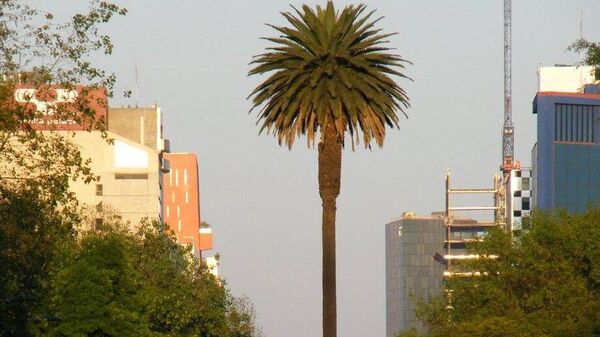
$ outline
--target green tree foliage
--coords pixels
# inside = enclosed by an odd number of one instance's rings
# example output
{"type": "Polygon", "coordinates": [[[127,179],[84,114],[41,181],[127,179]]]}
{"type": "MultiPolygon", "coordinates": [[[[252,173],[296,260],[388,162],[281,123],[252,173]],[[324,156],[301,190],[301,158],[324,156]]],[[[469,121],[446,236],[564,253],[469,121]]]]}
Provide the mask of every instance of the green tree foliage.
{"type": "MultiPolygon", "coordinates": [[[[66,22],[55,22],[53,14],[35,9],[15,0],[0,0],[0,267],[0,336],[31,336],[31,322],[45,319],[45,314],[35,312],[47,296],[49,288],[49,275],[55,262],[63,254],[65,245],[74,240],[73,228],[79,221],[75,198],[68,191],[68,181],[81,178],[88,182],[94,178],[89,169],[89,162],[82,158],[78,148],[62,135],[46,132],[37,132],[28,121],[43,116],[29,104],[16,104],[14,98],[16,85],[24,85],[38,90],[49,84],[56,84],[71,89],[77,84],[85,84],[89,89],[104,88],[110,91],[115,77],[95,67],[89,61],[96,53],[109,54],[112,49],[110,38],[100,32],[99,27],[107,22],[116,14],[125,14],[124,10],[110,3],[92,0],[87,12],[75,14],[66,22]]],[[[90,126],[96,124],[91,106],[94,104],[84,90],[71,109],[62,106],[53,111],[58,119],[78,111],[76,118],[90,126]]],[[[98,127],[102,128],[102,121],[98,121],[98,127]]]]}
{"type": "Polygon", "coordinates": [[[34,311],[47,295],[48,274],[51,270],[51,262],[61,255],[61,251],[72,239],[73,220],[56,212],[56,206],[52,200],[41,198],[38,189],[22,186],[18,189],[10,188],[0,184],[0,320],[0,336],[30,336],[30,322],[39,318],[34,311]]]}
{"type": "MultiPolygon", "coordinates": [[[[419,306],[418,315],[429,328],[429,336],[441,337],[448,336],[600,336],[600,225],[600,209],[596,208],[580,215],[574,215],[563,212],[553,214],[535,213],[528,228],[513,241],[509,234],[499,230],[491,232],[484,242],[473,245],[473,253],[482,255],[499,254],[498,259],[479,259],[469,266],[483,274],[478,277],[450,279],[446,285],[447,294],[419,306]]],[[[413,332],[402,336],[414,336],[413,332]]]]}
{"type": "Polygon", "coordinates": [[[228,316],[230,325],[232,329],[231,332],[231,337],[263,337],[262,331],[260,327],[256,325],[256,313],[253,305],[247,297],[242,297],[240,298],[234,298],[230,303],[228,316]]]}
{"type": "Polygon", "coordinates": [[[583,39],[579,39],[572,44],[568,49],[575,52],[580,53],[584,53],[585,57],[582,63],[583,64],[589,65],[594,67],[593,72],[596,80],[600,81],[600,43],[596,43],[583,39]]]}
{"type": "Polygon", "coordinates": [[[211,337],[259,337],[260,330],[256,327],[254,313],[250,303],[246,301],[243,306],[237,305],[241,301],[233,297],[225,286],[196,261],[188,248],[177,244],[169,234],[166,227],[156,222],[143,222],[136,233],[129,231],[126,226],[117,221],[103,224],[101,229],[90,228],[82,232],[77,241],[73,241],[63,252],[61,260],[56,260],[49,284],[50,294],[36,314],[41,318],[34,325],[38,336],[159,336],[180,337],[194,336],[211,337]]]}
{"type": "Polygon", "coordinates": [[[335,225],[336,199],[340,191],[341,159],[345,136],[349,134],[353,146],[358,143],[360,133],[367,148],[373,139],[379,146],[383,145],[386,127],[397,127],[399,119],[395,112],[408,108],[408,98],[403,89],[389,76],[407,77],[400,71],[406,62],[403,58],[390,52],[386,39],[394,34],[385,34],[375,27],[378,19],[372,20],[374,12],[367,12],[364,5],[348,6],[338,12],[330,0],[325,7],[317,6],[315,10],[305,5],[300,10],[292,7],[294,11],[281,13],[290,25],[281,27],[269,25],[281,35],[266,39],[274,44],[264,53],[256,56],[252,62],[254,66],[249,75],[270,75],[250,93],[253,104],[252,109],[259,108],[258,119],[262,131],[273,134],[280,144],[284,143],[291,148],[297,136],[306,135],[308,145],[312,146],[320,132],[319,151],[319,190],[323,207],[322,233],[323,243],[323,336],[336,337],[336,288],[335,225]]]}
{"type": "Polygon", "coordinates": [[[168,336],[228,336],[228,327],[226,318],[229,295],[226,288],[220,286],[217,280],[202,267],[197,265],[189,250],[176,243],[167,233],[167,226],[155,224],[143,224],[138,231],[136,241],[135,262],[142,279],[144,296],[147,301],[147,309],[150,328],[157,333],[168,336]]]}
{"type": "Polygon", "coordinates": [[[135,271],[128,241],[122,239],[127,236],[117,233],[109,233],[105,235],[91,235],[84,238],[70,260],[65,261],[65,268],[58,271],[53,281],[50,302],[50,311],[56,323],[50,326],[50,336],[147,336],[149,331],[144,321],[139,275],[135,271]]]}

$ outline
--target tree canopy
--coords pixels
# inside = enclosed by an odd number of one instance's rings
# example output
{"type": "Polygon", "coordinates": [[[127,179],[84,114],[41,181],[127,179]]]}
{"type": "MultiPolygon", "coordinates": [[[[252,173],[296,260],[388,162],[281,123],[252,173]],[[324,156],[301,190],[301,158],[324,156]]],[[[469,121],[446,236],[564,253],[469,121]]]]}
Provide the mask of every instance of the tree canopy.
{"type": "MultiPolygon", "coordinates": [[[[523,232],[514,238],[502,230],[492,231],[483,242],[474,244],[471,248],[474,254],[497,254],[499,259],[480,259],[471,263],[469,267],[482,272],[479,277],[449,279],[446,283],[444,295],[419,305],[418,316],[429,329],[427,336],[437,337],[452,336],[557,336],[600,336],[600,225],[600,208],[594,208],[583,214],[569,214],[562,211],[551,214],[536,212],[523,232]]],[[[418,336],[413,330],[399,336],[418,336]]]]}
{"type": "Polygon", "coordinates": [[[291,26],[279,26],[269,25],[282,35],[263,38],[275,44],[264,53],[256,56],[252,62],[255,66],[248,75],[271,73],[269,77],[252,91],[253,109],[262,106],[259,113],[261,131],[273,132],[279,142],[291,147],[297,136],[306,135],[308,144],[314,144],[316,132],[330,123],[335,126],[337,137],[343,140],[346,132],[351,135],[353,144],[359,141],[358,135],[361,131],[365,147],[374,139],[379,146],[383,145],[386,125],[392,127],[398,126],[397,111],[403,111],[408,105],[408,98],[404,90],[389,76],[406,77],[401,71],[407,61],[401,57],[390,52],[393,48],[386,46],[387,40],[393,33],[386,34],[374,27],[380,19],[373,19],[374,11],[367,12],[364,5],[348,5],[340,11],[335,10],[333,2],[329,1],[326,7],[317,6],[315,10],[306,5],[300,10],[293,7],[293,13],[285,12],[281,13],[291,26]]]}
{"type": "Polygon", "coordinates": [[[594,67],[593,73],[597,81],[600,81],[600,43],[596,43],[583,39],[579,39],[572,44],[568,49],[579,53],[584,53],[584,59],[582,63],[583,64],[589,65],[594,67]]]}
{"type": "Polygon", "coordinates": [[[115,224],[105,224],[101,230],[91,229],[84,231],[79,240],[73,242],[61,261],[57,261],[50,283],[51,292],[39,317],[44,317],[35,326],[40,335],[63,336],[193,336],[219,337],[260,337],[260,329],[255,325],[253,309],[249,303],[233,297],[227,288],[194,259],[189,249],[176,243],[166,227],[156,222],[143,222],[134,234],[119,222],[115,224]],[[238,304],[246,303],[246,307],[238,304]]]}

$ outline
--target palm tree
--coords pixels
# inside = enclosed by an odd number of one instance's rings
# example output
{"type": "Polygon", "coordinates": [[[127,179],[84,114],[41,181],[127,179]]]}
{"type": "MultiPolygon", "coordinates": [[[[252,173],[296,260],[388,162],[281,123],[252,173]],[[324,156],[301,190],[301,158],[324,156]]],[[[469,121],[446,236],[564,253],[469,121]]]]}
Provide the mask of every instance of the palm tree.
{"type": "Polygon", "coordinates": [[[382,18],[371,20],[374,11],[366,13],[365,5],[347,6],[340,12],[335,10],[333,3],[329,1],[326,7],[317,6],[315,11],[304,4],[301,11],[292,6],[294,11],[281,13],[292,26],[284,27],[268,25],[279,32],[281,36],[265,39],[275,44],[262,54],[255,56],[249,75],[270,74],[250,95],[253,103],[252,109],[260,107],[257,124],[261,124],[260,130],[275,135],[280,145],[284,143],[291,148],[297,136],[306,135],[308,146],[313,147],[318,132],[320,138],[318,146],[318,179],[320,196],[322,200],[323,294],[323,337],[336,337],[336,276],[335,233],[336,199],[340,191],[341,159],[347,131],[353,148],[359,141],[359,131],[362,135],[365,147],[369,148],[373,139],[381,147],[384,142],[386,127],[398,127],[397,111],[403,112],[409,105],[405,91],[394,82],[390,75],[407,78],[401,71],[407,61],[390,52],[391,48],[385,47],[386,38],[394,34],[384,34],[373,26],[382,18]]]}

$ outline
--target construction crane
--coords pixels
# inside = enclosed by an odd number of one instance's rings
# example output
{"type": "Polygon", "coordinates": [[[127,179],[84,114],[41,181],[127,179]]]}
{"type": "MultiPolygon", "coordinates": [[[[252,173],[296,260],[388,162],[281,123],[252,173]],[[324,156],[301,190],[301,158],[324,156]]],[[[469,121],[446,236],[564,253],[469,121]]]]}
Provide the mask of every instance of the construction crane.
{"type": "Polygon", "coordinates": [[[502,163],[501,167],[506,182],[511,170],[515,167],[514,154],[514,128],[512,118],[512,90],[511,45],[511,0],[504,0],[504,121],[502,133],[502,163]]]}

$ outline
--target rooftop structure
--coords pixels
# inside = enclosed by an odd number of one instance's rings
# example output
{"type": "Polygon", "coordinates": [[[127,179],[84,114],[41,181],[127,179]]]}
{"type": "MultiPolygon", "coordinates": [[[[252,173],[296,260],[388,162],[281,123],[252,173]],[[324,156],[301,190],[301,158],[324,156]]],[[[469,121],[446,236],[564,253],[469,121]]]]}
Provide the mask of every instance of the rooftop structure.
{"type": "Polygon", "coordinates": [[[110,107],[108,110],[108,130],[130,140],[158,151],[164,151],[169,152],[169,140],[165,139],[163,135],[162,112],[161,108],[156,104],[149,107],[110,107]]]}
{"type": "Polygon", "coordinates": [[[538,80],[538,92],[552,92],[575,93],[581,93],[586,85],[594,82],[594,77],[592,73],[593,67],[589,66],[562,66],[541,66],[537,68],[538,80]]]}

